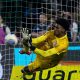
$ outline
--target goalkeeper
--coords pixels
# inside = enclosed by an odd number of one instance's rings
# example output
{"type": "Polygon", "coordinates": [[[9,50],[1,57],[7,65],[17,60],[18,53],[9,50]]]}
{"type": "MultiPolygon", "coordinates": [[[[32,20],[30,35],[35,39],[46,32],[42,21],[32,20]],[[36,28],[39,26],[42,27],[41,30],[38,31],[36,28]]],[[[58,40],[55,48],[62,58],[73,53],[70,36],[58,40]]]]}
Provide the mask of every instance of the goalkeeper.
{"type": "Polygon", "coordinates": [[[28,46],[29,46],[31,51],[32,51],[37,55],[36,60],[27,66],[25,66],[22,70],[21,69],[22,73],[26,73],[27,74],[35,72],[35,71],[47,69],[55,66],[59,63],[66,53],[68,48],[69,42],[68,43],[67,31],[69,28],[69,24],[67,20],[60,18],[62,19],[58,19],[55,21],[54,28],[55,29],[47,31],[45,34],[39,37],[35,38],[31,38],[30,34],[28,34],[24,29],[23,36],[23,41],[24,49],[19,52],[22,54],[25,52],[27,53],[25,54],[30,54],[30,52],[28,52],[28,46]]]}

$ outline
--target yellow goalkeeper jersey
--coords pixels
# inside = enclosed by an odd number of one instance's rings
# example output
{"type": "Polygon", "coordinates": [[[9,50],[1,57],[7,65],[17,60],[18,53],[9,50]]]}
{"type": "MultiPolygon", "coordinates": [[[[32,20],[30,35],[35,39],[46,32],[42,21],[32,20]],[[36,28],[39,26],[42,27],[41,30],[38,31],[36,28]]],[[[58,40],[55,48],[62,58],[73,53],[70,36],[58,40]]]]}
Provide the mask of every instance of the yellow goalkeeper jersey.
{"type": "Polygon", "coordinates": [[[43,35],[37,38],[33,38],[32,40],[32,44],[37,47],[36,48],[34,51],[36,55],[37,53],[37,57],[34,63],[33,64],[35,63],[38,64],[34,66],[37,67],[37,65],[40,66],[42,68],[47,68],[55,66],[63,57],[63,55],[67,52],[69,41],[68,43],[68,39],[67,34],[64,36],[60,38],[59,38],[55,36],[54,35],[54,31],[53,30],[49,31],[43,35]],[[56,40],[57,44],[55,47],[53,45],[56,40]],[[48,65],[51,64],[50,66],[48,65]]]}
{"type": "Polygon", "coordinates": [[[68,47],[68,43],[69,45],[67,34],[64,36],[60,38],[54,36],[54,31],[50,31],[41,36],[37,38],[33,38],[32,40],[32,44],[35,46],[37,46],[37,47],[34,52],[37,54],[41,55],[42,56],[46,57],[50,56],[54,54],[58,54],[58,55],[62,53],[62,52],[66,52],[68,47]],[[53,47],[53,44],[56,40],[57,44],[55,47],[53,47]]]}

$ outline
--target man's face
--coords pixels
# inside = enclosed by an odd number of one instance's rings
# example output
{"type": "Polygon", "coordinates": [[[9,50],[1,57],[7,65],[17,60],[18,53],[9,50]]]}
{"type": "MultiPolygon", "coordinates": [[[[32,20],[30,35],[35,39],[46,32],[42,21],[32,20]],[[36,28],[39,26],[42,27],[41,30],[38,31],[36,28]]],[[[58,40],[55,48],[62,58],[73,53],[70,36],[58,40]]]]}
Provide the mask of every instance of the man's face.
{"type": "Polygon", "coordinates": [[[63,34],[63,33],[65,30],[61,25],[57,24],[55,24],[54,30],[54,34],[55,36],[59,36],[59,35],[63,34]]]}
{"type": "Polygon", "coordinates": [[[47,16],[42,14],[39,16],[39,19],[40,23],[46,23],[47,20],[47,16]]]}

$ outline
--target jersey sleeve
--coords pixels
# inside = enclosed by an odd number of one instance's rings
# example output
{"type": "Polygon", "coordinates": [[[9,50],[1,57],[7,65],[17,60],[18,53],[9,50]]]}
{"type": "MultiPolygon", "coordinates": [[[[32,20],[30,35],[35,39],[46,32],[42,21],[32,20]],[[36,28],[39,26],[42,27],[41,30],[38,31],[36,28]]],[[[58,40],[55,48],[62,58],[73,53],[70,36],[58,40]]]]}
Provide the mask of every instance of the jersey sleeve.
{"type": "Polygon", "coordinates": [[[36,45],[40,43],[41,42],[45,41],[49,35],[49,32],[45,33],[45,34],[41,36],[36,38],[32,38],[32,45],[36,45]]]}

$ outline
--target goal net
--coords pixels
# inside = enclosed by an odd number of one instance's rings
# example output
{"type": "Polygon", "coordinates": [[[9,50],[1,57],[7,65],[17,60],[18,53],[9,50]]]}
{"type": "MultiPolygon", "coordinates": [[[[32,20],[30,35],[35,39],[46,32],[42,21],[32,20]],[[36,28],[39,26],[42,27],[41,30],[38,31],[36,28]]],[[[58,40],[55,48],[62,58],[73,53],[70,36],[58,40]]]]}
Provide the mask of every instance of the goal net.
{"type": "MultiPolygon", "coordinates": [[[[69,64],[69,67],[72,63],[72,65],[76,65],[77,64],[79,68],[80,60],[80,14],[80,1],[78,0],[0,0],[0,15],[1,15],[3,19],[3,23],[10,27],[11,33],[15,33],[19,40],[18,46],[10,47],[5,44],[1,44],[0,47],[0,53],[2,56],[1,60],[0,61],[2,68],[0,72],[2,71],[2,73],[0,75],[2,74],[2,76],[1,80],[22,80],[20,70],[21,69],[23,68],[21,66],[29,65],[28,64],[35,60],[36,56],[33,52],[32,55],[28,56],[19,54],[19,50],[21,50],[23,46],[22,47],[21,40],[22,36],[21,35],[21,31],[20,33],[21,28],[28,28],[30,32],[31,34],[32,32],[32,37],[37,37],[43,34],[47,31],[49,30],[49,29],[53,24],[55,20],[59,18],[63,18],[67,19],[70,23],[70,30],[68,31],[68,35],[70,43],[70,45],[68,49],[68,52],[64,58],[61,63],[64,65],[69,64]],[[73,22],[75,23],[77,27],[76,28],[74,24],[74,31],[76,36],[73,40],[72,34],[73,35],[71,31],[73,30],[73,22]],[[17,75],[18,74],[20,75],[17,75]]],[[[75,79],[80,80],[77,77],[73,79],[77,80],[75,79]]],[[[36,80],[35,78],[34,80],[36,80]]]]}

